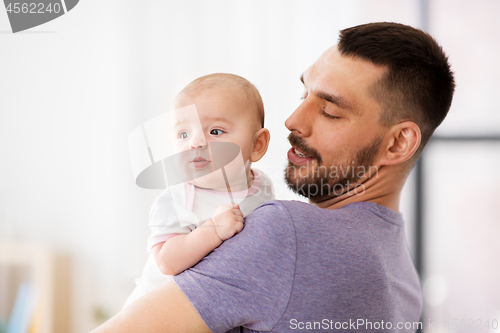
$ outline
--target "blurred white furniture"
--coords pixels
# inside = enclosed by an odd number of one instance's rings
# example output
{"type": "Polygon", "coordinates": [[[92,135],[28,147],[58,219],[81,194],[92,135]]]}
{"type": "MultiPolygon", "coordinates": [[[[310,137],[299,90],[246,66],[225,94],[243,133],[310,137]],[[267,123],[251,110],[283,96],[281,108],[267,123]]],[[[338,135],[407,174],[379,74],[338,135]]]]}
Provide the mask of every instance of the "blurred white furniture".
{"type": "Polygon", "coordinates": [[[70,296],[69,257],[60,255],[46,246],[23,243],[0,243],[0,315],[7,319],[11,312],[20,285],[24,282],[28,282],[34,290],[35,306],[29,332],[38,333],[69,333],[69,302],[70,296]]]}

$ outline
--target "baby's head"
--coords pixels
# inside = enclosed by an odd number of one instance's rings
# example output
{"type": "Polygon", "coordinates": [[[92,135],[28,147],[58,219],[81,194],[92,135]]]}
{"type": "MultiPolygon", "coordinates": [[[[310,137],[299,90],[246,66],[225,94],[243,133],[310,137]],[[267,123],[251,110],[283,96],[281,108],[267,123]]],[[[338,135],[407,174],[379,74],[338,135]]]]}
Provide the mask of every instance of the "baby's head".
{"type": "MultiPolygon", "coordinates": [[[[207,174],[213,167],[207,144],[213,142],[230,142],[239,145],[244,166],[244,172],[249,180],[251,163],[260,160],[267,150],[270,138],[268,130],[264,128],[264,109],[261,97],[255,86],[245,79],[237,75],[217,73],[201,77],[188,84],[176,97],[173,104],[174,111],[173,152],[190,151],[193,156],[188,158],[187,168],[196,173],[207,174]],[[196,109],[184,107],[195,105],[196,109]]],[[[193,181],[195,185],[203,186],[193,181]]]]}

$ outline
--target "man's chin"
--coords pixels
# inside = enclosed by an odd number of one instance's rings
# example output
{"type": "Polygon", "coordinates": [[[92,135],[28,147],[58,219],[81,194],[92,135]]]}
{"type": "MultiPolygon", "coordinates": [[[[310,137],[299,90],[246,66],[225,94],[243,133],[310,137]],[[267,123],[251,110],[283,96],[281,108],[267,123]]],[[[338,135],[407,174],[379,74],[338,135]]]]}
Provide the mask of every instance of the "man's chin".
{"type": "Polygon", "coordinates": [[[286,176],[285,180],[289,189],[295,193],[302,196],[306,198],[313,203],[317,203],[334,198],[343,193],[333,193],[331,185],[323,182],[318,183],[310,180],[311,179],[295,178],[286,176]]]}
{"type": "Polygon", "coordinates": [[[300,179],[307,179],[313,177],[316,169],[317,168],[317,164],[315,160],[314,161],[305,165],[296,165],[289,161],[287,166],[285,170],[285,178],[300,179]]]}
{"type": "Polygon", "coordinates": [[[289,189],[295,193],[308,199],[312,203],[319,203],[339,197],[355,189],[358,184],[359,179],[344,177],[338,177],[334,178],[322,177],[321,178],[308,175],[304,177],[290,172],[288,167],[285,173],[285,180],[289,189]]]}

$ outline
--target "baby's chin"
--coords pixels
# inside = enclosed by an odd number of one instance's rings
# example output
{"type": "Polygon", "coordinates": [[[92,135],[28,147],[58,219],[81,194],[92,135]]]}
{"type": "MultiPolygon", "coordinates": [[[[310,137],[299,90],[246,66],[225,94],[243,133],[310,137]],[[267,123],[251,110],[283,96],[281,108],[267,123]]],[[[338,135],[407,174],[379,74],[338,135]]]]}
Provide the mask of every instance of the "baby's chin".
{"type": "Polygon", "coordinates": [[[211,173],[206,175],[189,181],[188,183],[189,183],[197,187],[206,189],[223,191],[226,189],[226,185],[223,178],[219,177],[218,173],[211,173]]]}
{"type": "Polygon", "coordinates": [[[246,176],[244,179],[234,179],[227,184],[225,182],[221,172],[215,172],[189,181],[187,182],[199,188],[224,192],[228,191],[228,184],[231,191],[240,191],[248,188],[246,176]]]}

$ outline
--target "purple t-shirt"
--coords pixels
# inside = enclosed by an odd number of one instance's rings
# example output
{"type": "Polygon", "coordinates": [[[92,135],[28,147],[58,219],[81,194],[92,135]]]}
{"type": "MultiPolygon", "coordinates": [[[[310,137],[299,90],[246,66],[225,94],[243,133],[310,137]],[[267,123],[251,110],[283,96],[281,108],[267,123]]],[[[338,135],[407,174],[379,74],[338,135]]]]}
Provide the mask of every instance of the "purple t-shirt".
{"type": "Polygon", "coordinates": [[[402,215],[383,206],[367,202],[353,203],[339,209],[321,209],[311,204],[295,201],[271,201],[262,205],[246,218],[243,231],[225,242],[193,267],[174,277],[176,283],[196,309],[209,328],[214,332],[225,332],[235,328],[234,332],[329,332],[333,331],[346,332],[415,332],[415,323],[410,329],[408,323],[418,322],[421,314],[422,300],[420,283],[406,243],[402,215]]]}

